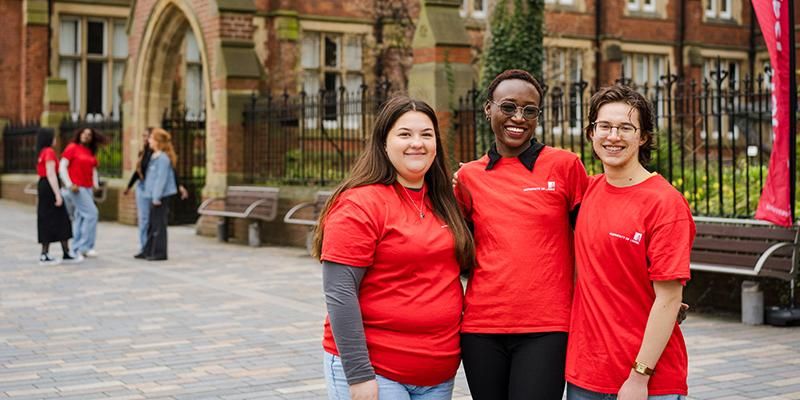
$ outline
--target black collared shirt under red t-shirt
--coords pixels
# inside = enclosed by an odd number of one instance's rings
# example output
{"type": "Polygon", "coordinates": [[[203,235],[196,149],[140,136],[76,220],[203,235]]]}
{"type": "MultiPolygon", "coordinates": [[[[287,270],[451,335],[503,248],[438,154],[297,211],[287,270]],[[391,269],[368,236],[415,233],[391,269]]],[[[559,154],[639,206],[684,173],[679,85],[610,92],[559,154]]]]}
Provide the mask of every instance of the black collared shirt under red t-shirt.
{"type": "Polygon", "coordinates": [[[517,157],[501,157],[494,148],[478,160],[466,164],[459,170],[456,196],[468,220],[474,225],[477,265],[466,292],[462,331],[468,333],[516,333],[568,331],[573,285],[574,257],[572,247],[572,229],[570,225],[570,213],[578,207],[587,184],[587,174],[577,154],[532,142],[531,147],[517,157]]]}

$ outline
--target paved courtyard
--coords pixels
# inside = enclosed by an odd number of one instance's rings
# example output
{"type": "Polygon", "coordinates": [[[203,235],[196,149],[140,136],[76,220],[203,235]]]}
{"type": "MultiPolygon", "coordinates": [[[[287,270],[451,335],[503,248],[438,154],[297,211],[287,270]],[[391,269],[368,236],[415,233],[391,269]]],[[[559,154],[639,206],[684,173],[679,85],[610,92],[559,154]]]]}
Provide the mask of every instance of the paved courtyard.
{"type": "MultiPolygon", "coordinates": [[[[101,223],[98,232],[98,257],[78,265],[38,266],[34,207],[0,200],[0,333],[0,399],[325,399],[320,339],[324,312],[319,265],[299,248],[257,247],[217,243],[213,238],[197,237],[191,227],[170,227],[170,261],[155,263],[132,259],[138,247],[136,228],[114,223],[101,223]]],[[[683,325],[690,353],[690,399],[800,399],[800,328],[749,327],[733,321],[692,314],[683,325]]],[[[455,399],[470,399],[463,373],[459,371],[455,399]]]]}

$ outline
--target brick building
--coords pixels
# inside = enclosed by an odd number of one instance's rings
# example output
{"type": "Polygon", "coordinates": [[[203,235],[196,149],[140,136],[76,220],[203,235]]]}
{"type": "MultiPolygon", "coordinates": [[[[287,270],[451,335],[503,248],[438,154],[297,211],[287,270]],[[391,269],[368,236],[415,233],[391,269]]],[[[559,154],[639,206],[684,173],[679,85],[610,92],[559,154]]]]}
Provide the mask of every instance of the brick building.
{"type": "MultiPolygon", "coordinates": [[[[352,91],[385,78],[398,90],[427,84],[414,81],[413,65],[436,61],[436,54],[414,48],[414,36],[423,8],[419,0],[333,0],[327,1],[247,0],[0,0],[0,22],[5,27],[0,49],[0,126],[12,121],[43,120],[63,115],[82,117],[93,115],[122,120],[122,169],[125,176],[132,171],[144,127],[162,125],[165,113],[179,105],[190,118],[203,119],[204,144],[202,163],[189,168],[203,170],[203,197],[222,193],[227,185],[241,181],[243,170],[242,110],[252,93],[283,92],[313,94],[342,87],[352,91]]],[[[637,83],[654,82],[668,71],[697,79],[708,74],[717,56],[736,78],[761,71],[769,60],[749,3],[743,0],[546,0],[544,81],[552,86],[584,79],[592,85],[609,84],[623,74],[637,83]]],[[[469,67],[459,75],[458,88],[467,88],[479,73],[479,60],[494,0],[462,0],[458,10],[468,43],[452,47],[464,55],[457,61],[469,67]]],[[[133,223],[133,200],[116,194],[125,185],[120,176],[110,180],[115,207],[107,212],[114,218],[133,223]]],[[[1,195],[8,198],[25,178],[4,176],[1,195]]],[[[458,6],[458,0],[426,0],[431,7],[458,6]]]]}

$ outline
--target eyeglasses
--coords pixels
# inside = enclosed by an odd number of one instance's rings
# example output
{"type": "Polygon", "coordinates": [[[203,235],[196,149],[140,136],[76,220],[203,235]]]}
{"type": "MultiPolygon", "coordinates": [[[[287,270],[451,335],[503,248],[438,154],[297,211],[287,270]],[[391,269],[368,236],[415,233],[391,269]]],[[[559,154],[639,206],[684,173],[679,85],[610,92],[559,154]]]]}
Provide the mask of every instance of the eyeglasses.
{"type": "Polygon", "coordinates": [[[629,123],[622,123],[618,125],[614,125],[606,121],[597,121],[592,123],[593,129],[596,137],[600,139],[604,139],[611,135],[613,129],[616,129],[617,136],[624,139],[632,139],[636,133],[640,129],[629,123]]]}
{"type": "Polygon", "coordinates": [[[512,117],[516,116],[518,111],[520,111],[523,118],[527,120],[534,120],[538,118],[542,111],[536,106],[532,105],[523,106],[518,106],[514,103],[510,101],[505,101],[501,103],[498,103],[492,100],[490,100],[491,103],[497,105],[500,111],[507,116],[512,117]]]}

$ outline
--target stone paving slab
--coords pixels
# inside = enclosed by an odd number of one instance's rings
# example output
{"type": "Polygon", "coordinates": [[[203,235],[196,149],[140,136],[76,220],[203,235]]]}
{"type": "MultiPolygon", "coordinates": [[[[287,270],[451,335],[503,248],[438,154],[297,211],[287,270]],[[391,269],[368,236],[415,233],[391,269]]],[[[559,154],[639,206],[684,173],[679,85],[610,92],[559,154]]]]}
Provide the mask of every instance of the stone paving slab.
{"type": "MultiPolygon", "coordinates": [[[[322,369],[321,337],[324,312],[319,265],[299,248],[268,247],[256,248],[216,242],[213,238],[197,237],[191,227],[169,227],[170,261],[155,263],[132,259],[138,245],[135,228],[115,223],[101,223],[98,232],[98,257],[78,265],[38,266],[34,208],[0,199],[0,245],[4,256],[0,261],[0,399],[114,399],[118,400],[205,399],[228,400],[257,399],[325,399],[325,389],[322,369]]],[[[800,399],[800,328],[749,327],[733,321],[692,314],[683,327],[690,353],[690,399],[800,399]]],[[[459,371],[454,399],[470,399],[463,371],[459,371]]]]}

